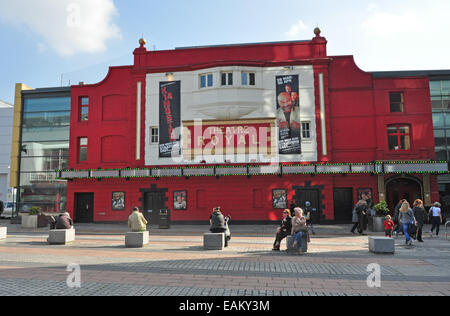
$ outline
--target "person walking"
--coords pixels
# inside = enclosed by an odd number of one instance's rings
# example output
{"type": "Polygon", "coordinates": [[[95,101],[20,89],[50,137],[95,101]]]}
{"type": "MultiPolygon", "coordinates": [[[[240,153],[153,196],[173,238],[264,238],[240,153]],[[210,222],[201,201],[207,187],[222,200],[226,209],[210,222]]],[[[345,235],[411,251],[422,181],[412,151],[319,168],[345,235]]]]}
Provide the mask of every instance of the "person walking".
{"type": "Polygon", "coordinates": [[[304,212],[306,216],[307,223],[307,227],[310,229],[312,234],[315,235],[315,232],[313,224],[313,211],[311,207],[311,203],[308,201],[306,202],[305,203],[305,208],[304,212]]]}
{"type": "Polygon", "coordinates": [[[385,218],[384,224],[385,232],[385,237],[387,237],[392,238],[392,234],[394,225],[394,222],[392,220],[390,215],[387,215],[385,218]]]}
{"type": "Polygon", "coordinates": [[[427,214],[423,206],[423,201],[419,199],[418,199],[414,201],[413,206],[413,211],[415,219],[417,223],[417,241],[422,243],[424,242],[422,236],[423,231],[423,227],[425,223],[427,218],[427,214]]]}
{"type": "Polygon", "coordinates": [[[440,226],[442,222],[442,214],[440,206],[441,206],[439,202],[435,202],[433,206],[432,208],[431,206],[429,213],[431,217],[431,221],[432,227],[430,232],[430,236],[432,239],[434,229],[436,229],[436,238],[440,238],[439,237],[440,226]]]}
{"type": "MultiPolygon", "coordinates": [[[[352,223],[354,224],[351,230],[351,233],[354,234],[355,234],[355,230],[358,228],[359,224],[359,215],[357,210],[358,204],[356,204],[353,209],[352,212],[352,223]]],[[[359,232],[359,229],[358,230],[359,232]]]]}
{"type": "Polygon", "coordinates": [[[354,235],[355,229],[358,228],[358,231],[360,235],[365,235],[364,231],[366,228],[366,221],[367,207],[367,203],[365,200],[361,199],[362,200],[359,200],[355,206],[355,210],[356,216],[354,217],[355,221],[357,218],[357,222],[355,222],[353,227],[351,231],[354,235]]]}
{"type": "Polygon", "coordinates": [[[406,239],[405,244],[410,246],[412,243],[410,232],[411,226],[415,224],[417,225],[414,215],[414,214],[410,207],[409,203],[406,200],[402,205],[399,211],[399,223],[402,225],[404,234],[406,239]]]}
{"type": "Polygon", "coordinates": [[[283,218],[279,227],[277,228],[276,237],[273,247],[272,251],[280,251],[280,247],[281,241],[289,235],[291,234],[292,226],[292,222],[291,224],[292,219],[291,214],[289,209],[285,209],[283,212],[282,216],[283,218]]]}
{"type": "Polygon", "coordinates": [[[395,206],[394,213],[394,225],[395,223],[394,232],[395,236],[398,237],[398,234],[403,231],[403,228],[399,221],[399,214],[402,204],[407,200],[403,199],[398,202],[399,203],[395,206]]]}
{"type": "Polygon", "coordinates": [[[225,247],[227,247],[231,238],[231,232],[228,224],[231,219],[231,215],[228,215],[224,217],[226,230],[225,233],[225,247]]]}

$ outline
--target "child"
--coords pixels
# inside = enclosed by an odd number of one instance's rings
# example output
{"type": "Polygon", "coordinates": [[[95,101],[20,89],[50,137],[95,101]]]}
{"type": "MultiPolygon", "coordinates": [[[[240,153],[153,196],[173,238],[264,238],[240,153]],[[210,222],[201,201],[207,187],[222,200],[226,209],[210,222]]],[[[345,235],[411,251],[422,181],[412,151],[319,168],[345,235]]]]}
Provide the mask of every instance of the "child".
{"type": "Polygon", "coordinates": [[[392,220],[390,215],[387,215],[385,218],[384,224],[385,228],[385,237],[388,237],[392,238],[392,234],[394,225],[394,222],[392,220]]]}

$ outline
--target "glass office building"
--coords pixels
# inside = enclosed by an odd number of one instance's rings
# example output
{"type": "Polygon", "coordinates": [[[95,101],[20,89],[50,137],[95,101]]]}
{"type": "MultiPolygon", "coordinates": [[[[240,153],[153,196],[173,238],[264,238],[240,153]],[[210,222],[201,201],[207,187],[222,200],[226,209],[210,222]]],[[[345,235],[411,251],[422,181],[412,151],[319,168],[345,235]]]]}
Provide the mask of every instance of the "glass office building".
{"type": "Polygon", "coordinates": [[[66,210],[67,192],[67,181],[56,179],[56,170],[65,169],[68,165],[69,141],[70,109],[70,88],[50,88],[22,91],[22,112],[20,133],[18,189],[16,198],[18,211],[27,211],[33,206],[39,206],[43,212],[60,212],[66,210]]]}
{"type": "MultiPolygon", "coordinates": [[[[450,70],[447,76],[430,76],[430,90],[433,113],[433,121],[435,137],[435,141],[437,160],[443,160],[450,161],[450,70]]],[[[439,190],[442,197],[448,200],[450,195],[450,175],[443,175],[438,177],[439,190]]]]}

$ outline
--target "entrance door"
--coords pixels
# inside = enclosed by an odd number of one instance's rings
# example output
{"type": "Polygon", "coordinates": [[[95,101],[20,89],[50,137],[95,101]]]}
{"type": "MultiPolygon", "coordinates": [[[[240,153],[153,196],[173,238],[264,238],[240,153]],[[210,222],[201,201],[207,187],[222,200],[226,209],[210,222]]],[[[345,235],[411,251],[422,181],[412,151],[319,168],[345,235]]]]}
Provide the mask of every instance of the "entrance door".
{"type": "Polygon", "coordinates": [[[92,223],[94,219],[94,193],[75,193],[75,216],[74,221],[78,223],[92,223]]]}
{"type": "Polygon", "coordinates": [[[334,217],[335,221],[347,223],[351,223],[352,219],[352,211],[354,206],[353,203],[353,188],[337,188],[333,190],[334,210],[334,217]]]}
{"type": "Polygon", "coordinates": [[[400,200],[405,199],[412,205],[416,199],[423,199],[422,194],[422,190],[421,185],[417,182],[411,179],[405,178],[398,178],[388,182],[386,185],[386,193],[388,206],[392,214],[395,208],[395,207],[400,200]]]}
{"type": "Polygon", "coordinates": [[[296,204],[302,208],[305,208],[305,204],[308,200],[311,204],[312,214],[313,223],[319,223],[321,218],[321,213],[319,197],[319,191],[316,189],[297,189],[295,198],[296,200],[296,204]]]}
{"type": "Polygon", "coordinates": [[[149,224],[155,225],[159,225],[159,212],[161,209],[165,209],[165,194],[162,192],[146,192],[144,196],[145,196],[145,200],[143,214],[149,224]]]}

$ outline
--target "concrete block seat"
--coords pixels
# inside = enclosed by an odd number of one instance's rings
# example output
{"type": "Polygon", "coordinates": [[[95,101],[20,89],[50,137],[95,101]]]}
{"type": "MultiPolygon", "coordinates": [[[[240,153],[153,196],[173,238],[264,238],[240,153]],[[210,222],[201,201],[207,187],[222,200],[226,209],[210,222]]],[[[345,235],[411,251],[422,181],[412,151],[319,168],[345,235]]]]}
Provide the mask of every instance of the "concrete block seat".
{"type": "Polygon", "coordinates": [[[127,232],[125,238],[125,246],[128,248],[142,248],[147,245],[148,245],[149,241],[149,231],[146,231],[142,232],[127,232]]]}
{"type": "Polygon", "coordinates": [[[6,239],[7,235],[7,227],[0,227],[0,240],[5,239],[6,239]]]}
{"type": "Polygon", "coordinates": [[[382,254],[382,253],[391,254],[395,253],[395,241],[393,238],[383,237],[371,237],[373,236],[369,237],[369,251],[373,253],[377,253],[382,254]]]}
{"type": "MultiPolygon", "coordinates": [[[[293,248],[294,238],[295,237],[290,235],[286,237],[286,241],[287,249],[288,252],[292,251],[296,251],[298,250],[297,248],[293,248]]],[[[306,253],[308,249],[307,235],[305,233],[302,237],[302,242],[301,249],[303,253],[306,253]]]]}
{"type": "Polygon", "coordinates": [[[67,244],[75,241],[75,229],[71,228],[73,229],[62,229],[50,230],[49,234],[48,243],[51,245],[65,245],[67,244]]]}
{"type": "Polygon", "coordinates": [[[223,250],[225,245],[225,233],[205,233],[203,237],[204,245],[204,249],[209,250],[223,250]]]}

